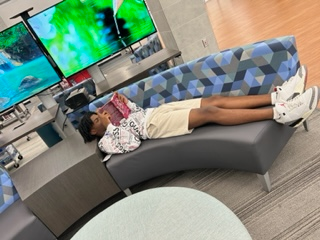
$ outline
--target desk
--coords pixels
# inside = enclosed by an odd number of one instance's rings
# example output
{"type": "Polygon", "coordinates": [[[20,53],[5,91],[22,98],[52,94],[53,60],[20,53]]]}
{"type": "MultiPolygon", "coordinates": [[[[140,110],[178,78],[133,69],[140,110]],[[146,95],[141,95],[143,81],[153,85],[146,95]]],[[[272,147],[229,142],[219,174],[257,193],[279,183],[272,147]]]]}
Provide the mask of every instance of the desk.
{"type": "Polygon", "coordinates": [[[109,174],[103,163],[101,163],[102,156],[95,141],[84,145],[83,139],[78,132],[56,144],[9,175],[22,200],[41,221],[58,237],[69,227],[86,213],[110,197],[121,191],[109,174]]]}
{"type": "Polygon", "coordinates": [[[58,105],[57,105],[43,112],[38,111],[32,114],[27,121],[23,122],[25,123],[19,127],[15,129],[12,127],[7,127],[3,129],[1,134],[0,135],[0,147],[3,147],[8,145],[25,136],[39,128],[49,123],[54,121],[57,115],[58,111],[58,105]]]}
{"type": "Polygon", "coordinates": [[[106,93],[119,89],[132,83],[149,76],[149,70],[163,63],[167,62],[172,59],[181,55],[181,51],[172,49],[165,48],[148,57],[137,63],[130,66],[123,67],[111,72],[106,75],[107,80],[96,84],[96,91],[97,97],[101,96],[106,93]]]}
{"type": "Polygon", "coordinates": [[[30,116],[28,120],[23,123],[24,124],[15,129],[12,127],[7,127],[3,129],[0,135],[0,148],[8,145],[25,136],[34,131],[37,131],[39,135],[47,145],[49,147],[55,144],[62,139],[66,138],[76,132],[72,125],[65,121],[65,116],[59,108],[58,104],[43,112],[37,110],[30,116]],[[43,133],[43,127],[51,122],[52,126],[49,126],[43,133]],[[69,126],[64,129],[64,125],[69,126]],[[51,134],[50,137],[47,135],[51,134]]]}
{"type": "Polygon", "coordinates": [[[222,203],[213,197],[205,193],[193,189],[177,187],[163,187],[148,190],[134,194],[119,201],[94,217],[75,234],[72,240],[112,240],[117,239],[126,240],[132,239],[147,240],[166,239],[189,240],[202,239],[245,240],[252,240],[248,232],[245,227],[234,213],[222,203]]]}

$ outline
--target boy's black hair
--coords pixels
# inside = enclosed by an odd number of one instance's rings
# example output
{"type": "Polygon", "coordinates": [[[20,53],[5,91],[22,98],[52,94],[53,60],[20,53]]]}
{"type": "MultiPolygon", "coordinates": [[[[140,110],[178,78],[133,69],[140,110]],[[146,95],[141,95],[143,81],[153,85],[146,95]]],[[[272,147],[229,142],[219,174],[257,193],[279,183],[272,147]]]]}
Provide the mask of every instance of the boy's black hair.
{"type": "MultiPolygon", "coordinates": [[[[97,114],[94,112],[86,112],[82,118],[81,119],[78,128],[78,130],[83,138],[85,143],[90,142],[96,139],[99,141],[101,138],[97,136],[91,134],[90,132],[93,125],[91,118],[92,115],[97,114]]],[[[107,154],[106,153],[100,150],[100,147],[99,149],[103,156],[104,158],[107,154]]]]}
{"type": "Polygon", "coordinates": [[[98,138],[96,136],[91,134],[91,129],[93,125],[93,121],[91,120],[91,116],[97,113],[93,112],[86,112],[82,118],[81,119],[78,128],[78,130],[83,138],[85,143],[90,142],[96,139],[98,138]]]}

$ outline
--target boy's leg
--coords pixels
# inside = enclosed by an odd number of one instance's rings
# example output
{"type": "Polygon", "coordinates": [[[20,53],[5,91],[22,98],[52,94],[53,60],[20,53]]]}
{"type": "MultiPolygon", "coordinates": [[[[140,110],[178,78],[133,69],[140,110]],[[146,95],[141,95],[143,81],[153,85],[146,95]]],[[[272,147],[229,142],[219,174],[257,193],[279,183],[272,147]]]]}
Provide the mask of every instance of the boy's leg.
{"type": "Polygon", "coordinates": [[[201,107],[216,106],[214,107],[229,109],[247,109],[254,108],[271,105],[271,95],[269,94],[265,94],[263,95],[259,95],[237,96],[232,96],[228,97],[222,96],[213,96],[206,98],[202,98],[201,103],[201,107]]]}
{"type": "Polygon", "coordinates": [[[188,126],[190,130],[208,123],[215,123],[223,125],[234,125],[263,120],[274,119],[278,122],[284,124],[290,124],[294,122],[293,127],[296,127],[300,125],[310,116],[317,106],[319,99],[319,88],[317,87],[310,88],[304,93],[285,103],[277,103],[275,107],[264,109],[224,109],[210,105],[191,110],[189,116],[189,122],[188,126]]]}
{"type": "Polygon", "coordinates": [[[189,117],[189,129],[191,129],[204,125],[208,123],[216,123],[222,125],[235,125],[264,120],[273,119],[273,108],[259,109],[228,109],[220,108],[213,106],[208,106],[190,110],[189,117]]]}

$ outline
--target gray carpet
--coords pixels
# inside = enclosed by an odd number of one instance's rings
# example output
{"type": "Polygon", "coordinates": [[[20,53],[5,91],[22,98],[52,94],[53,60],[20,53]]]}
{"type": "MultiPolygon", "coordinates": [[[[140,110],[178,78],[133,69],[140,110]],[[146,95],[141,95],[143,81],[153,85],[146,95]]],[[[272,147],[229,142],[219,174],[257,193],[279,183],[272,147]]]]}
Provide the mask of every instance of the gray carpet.
{"type": "Polygon", "coordinates": [[[281,239],[290,239],[316,240],[320,239],[320,110],[317,109],[308,121],[309,128],[309,132],[306,132],[303,127],[299,127],[289,142],[279,156],[269,171],[272,184],[272,191],[269,193],[264,192],[256,175],[251,173],[229,170],[219,170],[215,169],[197,170],[175,173],[156,178],[134,187],[131,191],[135,192],[150,188],[164,186],[179,186],[197,189],[207,193],[218,199],[230,208],[240,219],[245,225],[254,240],[281,239]]]}

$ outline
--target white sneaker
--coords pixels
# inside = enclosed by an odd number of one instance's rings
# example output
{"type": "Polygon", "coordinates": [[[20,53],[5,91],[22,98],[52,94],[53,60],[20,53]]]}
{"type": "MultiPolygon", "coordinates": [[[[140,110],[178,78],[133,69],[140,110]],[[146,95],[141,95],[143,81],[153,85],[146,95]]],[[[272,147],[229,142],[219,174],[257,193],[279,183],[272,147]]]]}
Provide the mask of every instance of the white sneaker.
{"type": "Polygon", "coordinates": [[[304,93],[296,97],[295,98],[284,103],[276,103],[274,110],[274,119],[279,123],[290,125],[292,127],[297,127],[301,125],[312,113],[316,109],[319,99],[319,88],[316,86],[314,86],[305,91],[304,93]]]}
{"type": "Polygon", "coordinates": [[[279,86],[275,87],[274,91],[272,94],[272,100],[273,104],[278,103],[283,103],[303,93],[304,89],[305,89],[305,85],[307,78],[307,67],[303,64],[298,70],[295,76],[292,77],[288,80],[284,82],[282,86],[279,86]]]}

